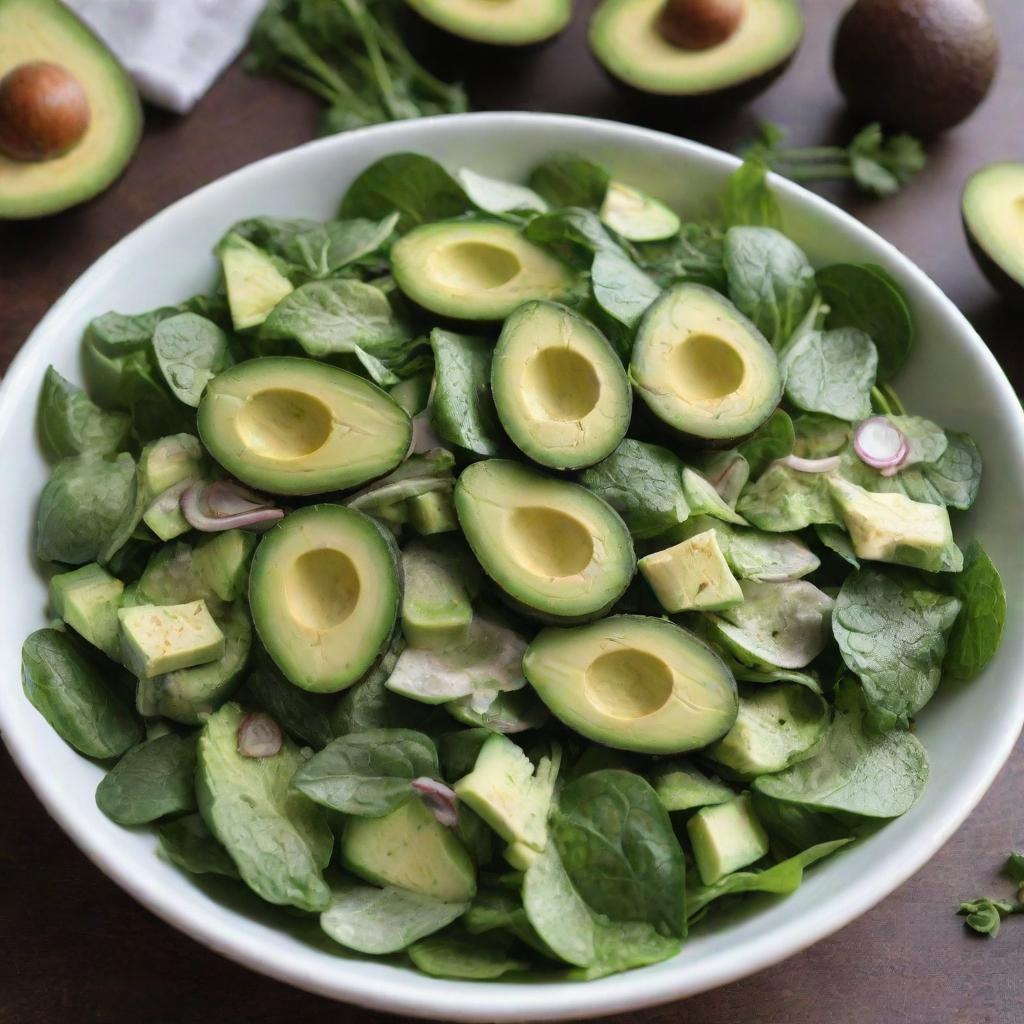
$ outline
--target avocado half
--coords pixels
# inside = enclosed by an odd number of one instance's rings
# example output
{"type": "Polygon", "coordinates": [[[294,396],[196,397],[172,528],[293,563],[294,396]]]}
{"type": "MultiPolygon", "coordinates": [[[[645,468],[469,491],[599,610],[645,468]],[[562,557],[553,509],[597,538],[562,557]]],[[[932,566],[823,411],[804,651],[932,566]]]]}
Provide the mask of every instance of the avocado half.
{"type": "MultiPolygon", "coordinates": [[[[803,18],[797,0],[746,0],[736,26],[724,40],[700,49],[683,46],[667,38],[663,17],[666,6],[665,0],[603,0],[591,19],[589,37],[593,53],[609,73],[622,84],[644,93],[677,98],[686,97],[737,101],[751,97],[766,88],[782,73],[797,50],[803,34],[803,18]]],[[[692,7],[710,8],[714,3],[691,4],[692,7]]]]}
{"type": "Polygon", "coordinates": [[[408,6],[422,18],[445,31],[468,41],[506,47],[526,46],[547,40],[564,29],[570,20],[572,11],[570,0],[502,0],[498,4],[492,0],[407,0],[408,6]]]}
{"type": "Polygon", "coordinates": [[[969,245],[979,267],[995,288],[1012,301],[1024,305],[1024,163],[1003,162],[990,165],[976,172],[968,181],[962,197],[962,218],[969,245]]]}
{"type": "Polygon", "coordinates": [[[55,0],[0,0],[0,79],[19,66],[33,62],[57,64],[72,76],[85,92],[89,108],[89,124],[75,146],[63,154],[47,160],[22,161],[0,154],[0,219],[22,219],[51,214],[85,201],[108,187],[126,166],[138,143],[143,122],[138,95],[127,73],[105,46],[67,7],[55,0]]]}

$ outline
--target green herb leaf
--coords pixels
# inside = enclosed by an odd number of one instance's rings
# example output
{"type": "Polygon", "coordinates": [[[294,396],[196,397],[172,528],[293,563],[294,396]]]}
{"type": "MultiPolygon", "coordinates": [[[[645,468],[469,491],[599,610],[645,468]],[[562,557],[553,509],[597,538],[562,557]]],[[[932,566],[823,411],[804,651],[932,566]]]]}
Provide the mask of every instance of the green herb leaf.
{"type": "Polygon", "coordinates": [[[724,220],[727,226],[756,226],[782,229],[782,215],[781,208],[767,181],[769,166],[762,151],[753,151],[747,155],[741,166],[730,175],[722,202],[724,220]]]}
{"type": "Polygon", "coordinates": [[[772,462],[784,458],[793,452],[795,441],[793,422],[785,411],[777,408],[752,436],[738,445],[738,451],[746,460],[749,466],[750,479],[756,480],[772,462]]]}
{"type": "Polygon", "coordinates": [[[999,573],[980,543],[975,539],[964,550],[964,568],[962,572],[944,577],[952,592],[961,601],[961,607],[950,634],[942,671],[953,678],[967,680],[979,674],[995,654],[1002,639],[1007,607],[1005,594],[999,573]]]}
{"type": "Polygon", "coordinates": [[[511,956],[508,952],[509,941],[499,934],[486,938],[456,929],[421,940],[408,948],[409,956],[415,966],[431,976],[472,980],[491,980],[513,971],[526,971],[532,966],[527,962],[511,956]]]}
{"type": "Polygon", "coordinates": [[[126,753],[100,783],[96,792],[97,807],[109,818],[122,825],[141,825],[169,815],[195,810],[196,805],[194,783],[196,756],[195,736],[182,737],[172,732],[136,745],[126,753]]]}
{"type": "Polygon", "coordinates": [[[873,123],[861,130],[850,143],[848,150],[851,170],[855,182],[862,189],[882,197],[893,195],[925,166],[926,158],[921,143],[911,135],[901,134],[885,137],[879,124],[873,123]]]}
{"type": "Polygon", "coordinates": [[[173,863],[187,871],[196,874],[215,874],[237,879],[241,876],[227,852],[212,834],[199,814],[190,814],[161,825],[158,830],[162,853],[173,863]]]}
{"type": "Polygon", "coordinates": [[[39,417],[40,431],[49,453],[58,457],[70,457],[83,454],[102,455],[112,454],[124,446],[131,427],[131,418],[123,413],[104,410],[92,402],[85,392],[68,381],[51,366],[45,372],[39,403],[39,417]]]}
{"type": "MultiPolygon", "coordinates": [[[[601,250],[595,254],[591,269],[591,285],[595,300],[602,310],[630,331],[634,329],[647,309],[660,294],[660,288],[626,256],[612,250],[601,250]]],[[[629,356],[629,351],[619,353],[626,360],[629,356]]]]}
{"type": "Polygon", "coordinates": [[[787,400],[798,409],[826,414],[851,422],[858,422],[871,416],[870,393],[875,381],[878,359],[876,348],[868,335],[855,328],[840,328],[827,331],[805,331],[796,336],[783,352],[780,361],[786,379],[785,390],[787,400]]]}
{"type": "Polygon", "coordinates": [[[155,358],[162,374],[173,395],[182,403],[193,408],[197,408],[207,383],[217,374],[232,364],[227,335],[221,328],[206,318],[193,313],[182,313],[161,321],[154,331],[152,342],[155,358]]]}
{"type": "Polygon", "coordinates": [[[604,201],[610,179],[609,173],[597,164],[575,154],[557,154],[539,165],[531,172],[529,183],[532,189],[553,207],[580,207],[597,211],[604,201]]]}

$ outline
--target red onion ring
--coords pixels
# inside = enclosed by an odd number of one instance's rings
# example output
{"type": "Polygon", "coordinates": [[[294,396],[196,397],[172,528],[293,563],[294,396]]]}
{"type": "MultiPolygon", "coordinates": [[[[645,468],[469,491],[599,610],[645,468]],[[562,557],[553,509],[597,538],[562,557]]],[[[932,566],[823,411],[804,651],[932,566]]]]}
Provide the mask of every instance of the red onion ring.
{"type": "Polygon", "coordinates": [[[218,532],[238,528],[258,528],[263,529],[283,518],[285,510],[266,505],[253,506],[249,502],[249,510],[226,515],[217,515],[204,506],[204,497],[211,486],[201,481],[190,486],[181,496],[180,503],[182,514],[191,527],[204,532],[218,532]]]}
{"type": "Polygon", "coordinates": [[[838,469],[841,463],[841,459],[839,455],[818,459],[808,459],[791,454],[781,459],[777,460],[777,464],[783,465],[802,473],[829,473],[838,469]]]}
{"type": "Polygon", "coordinates": [[[455,791],[445,784],[428,777],[419,777],[411,781],[411,786],[415,793],[419,796],[438,822],[447,827],[454,827],[458,825],[458,799],[455,791]]]}
{"type": "Polygon", "coordinates": [[[854,449],[862,462],[878,470],[885,476],[895,475],[905,464],[910,454],[910,449],[906,436],[884,416],[876,416],[863,421],[855,430],[853,439],[854,449]]]}
{"type": "Polygon", "coordinates": [[[242,719],[237,732],[237,749],[240,755],[249,758],[266,758],[275,756],[280,751],[283,744],[283,734],[279,725],[268,715],[262,712],[248,714],[242,719]]]}

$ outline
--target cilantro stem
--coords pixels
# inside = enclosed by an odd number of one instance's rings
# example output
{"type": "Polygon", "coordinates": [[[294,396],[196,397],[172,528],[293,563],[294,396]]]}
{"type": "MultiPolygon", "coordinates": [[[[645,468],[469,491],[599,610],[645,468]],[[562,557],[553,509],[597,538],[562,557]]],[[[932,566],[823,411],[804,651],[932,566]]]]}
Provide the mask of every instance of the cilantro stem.
{"type": "Polygon", "coordinates": [[[781,162],[798,162],[806,160],[831,159],[844,160],[847,155],[846,149],[836,146],[812,147],[775,150],[774,156],[781,162]]]}
{"type": "Polygon", "coordinates": [[[844,179],[851,179],[855,176],[848,164],[814,164],[813,165],[788,167],[779,166],[774,168],[787,177],[797,181],[806,180],[815,180],[831,178],[844,179]]]}

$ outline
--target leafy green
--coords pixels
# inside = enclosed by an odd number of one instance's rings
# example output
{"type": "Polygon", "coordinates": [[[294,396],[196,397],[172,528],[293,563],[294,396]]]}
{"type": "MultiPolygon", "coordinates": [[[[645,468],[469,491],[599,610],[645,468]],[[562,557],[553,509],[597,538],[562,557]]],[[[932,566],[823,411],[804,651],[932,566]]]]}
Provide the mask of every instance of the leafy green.
{"type": "Polygon", "coordinates": [[[777,408],[766,421],[748,438],[738,445],[738,451],[746,459],[749,466],[750,479],[755,480],[775,461],[785,457],[793,452],[795,441],[793,422],[787,413],[777,408]]]}
{"type": "Polygon", "coordinates": [[[706,515],[725,522],[743,526],[747,525],[746,520],[738,513],[721,497],[716,489],[703,475],[688,467],[684,467],[682,475],[683,488],[691,515],[706,515]]]}
{"type": "Polygon", "coordinates": [[[782,229],[782,211],[778,200],[767,181],[769,166],[764,154],[758,147],[748,152],[742,164],[729,176],[722,202],[723,219],[728,227],[743,226],[755,226],[782,229]]]}
{"type": "Polygon", "coordinates": [[[212,321],[193,313],[183,313],[160,321],[154,332],[152,342],[155,358],[162,374],[173,395],[181,402],[193,408],[198,406],[206,385],[216,374],[230,366],[232,362],[226,333],[212,321]]]}
{"type": "Polygon", "coordinates": [[[908,443],[908,454],[902,465],[909,466],[921,463],[933,463],[939,461],[948,447],[948,439],[944,430],[932,421],[919,416],[897,415],[888,415],[889,421],[904,434],[908,443]]]}
{"type": "Polygon", "coordinates": [[[1024,853],[1013,851],[1008,857],[1003,869],[1003,873],[1013,880],[1020,887],[1024,887],[1024,853]]]}
{"type": "Polygon", "coordinates": [[[332,735],[328,717],[311,694],[290,683],[273,667],[264,665],[252,673],[246,682],[246,697],[250,703],[269,714],[282,728],[297,740],[319,750],[330,742],[332,735]]]}
{"type": "Polygon", "coordinates": [[[635,261],[663,288],[684,281],[704,284],[722,292],[726,292],[727,284],[724,266],[724,236],[717,226],[700,223],[683,224],[679,233],[669,240],[634,245],[635,261]]]}
{"type": "Polygon", "coordinates": [[[981,454],[976,444],[969,435],[950,431],[946,434],[948,445],[937,462],[912,466],[890,478],[876,477],[878,485],[871,489],[901,491],[914,500],[966,510],[973,505],[980,487],[983,466],[981,454]]]}
{"type": "Polygon", "coordinates": [[[800,472],[782,463],[774,463],[758,479],[744,490],[737,504],[737,511],[752,525],[771,532],[788,532],[802,529],[813,524],[838,524],[829,489],[827,474],[800,472]]]}
{"type": "Polygon", "coordinates": [[[239,879],[238,871],[226,850],[211,833],[200,815],[196,813],[183,816],[160,826],[158,832],[162,852],[173,863],[185,870],[197,874],[215,874],[239,879]]]}
{"type": "Polygon", "coordinates": [[[561,153],[553,156],[534,168],[529,179],[530,187],[553,207],[580,207],[595,210],[600,208],[604,200],[610,179],[608,172],[598,164],[572,153],[561,153]]]}
{"type": "Polygon", "coordinates": [[[659,799],[668,811],[683,811],[730,801],[736,796],[735,792],[716,778],[710,778],[683,757],[676,757],[659,761],[652,774],[652,784],[659,799]]]}
{"type": "Polygon", "coordinates": [[[826,331],[803,331],[785,348],[780,360],[785,379],[785,397],[793,406],[804,411],[822,413],[851,422],[857,422],[871,416],[870,392],[875,382],[878,363],[878,353],[870,337],[857,328],[839,328],[826,331]]]}
{"type": "MultiPolygon", "coordinates": [[[[635,328],[644,313],[660,293],[660,287],[626,256],[612,250],[602,249],[596,253],[591,269],[591,285],[595,301],[603,311],[629,330],[635,328]]],[[[619,352],[624,358],[628,358],[629,352],[619,352]]]]}
{"type": "Polygon", "coordinates": [[[139,825],[170,815],[194,810],[196,806],[194,787],[196,756],[195,737],[168,733],[156,738],[147,740],[129,750],[99,784],[96,793],[97,806],[108,818],[122,825],[139,825]]]}
{"type": "Polygon", "coordinates": [[[964,550],[964,567],[962,572],[945,578],[953,594],[962,604],[949,636],[942,672],[953,678],[967,680],[979,674],[995,654],[1002,639],[1007,609],[1006,598],[999,573],[980,543],[975,539],[964,550]]]}
{"type": "Polygon", "coordinates": [[[93,403],[85,392],[68,381],[51,366],[45,372],[39,403],[39,420],[40,432],[49,453],[59,458],[85,454],[96,455],[112,454],[123,448],[131,427],[131,418],[123,413],[105,410],[93,403]]]}
{"type": "Polygon", "coordinates": [[[829,524],[818,524],[813,527],[817,537],[821,544],[832,551],[854,568],[860,568],[860,562],[856,555],[850,538],[847,532],[841,527],[829,524]]]}
{"type": "Polygon", "coordinates": [[[511,956],[508,952],[509,942],[499,935],[484,938],[455,929],[416,942],[408,950],[409,956],[415,966],[432,976],[473,980],[491,980],[510,972],[528,970],[531,966],[528,962],[511,956]]]}
{"type": "Polygon", "coordinates": [[[468,168],[461,168],[456,175],[457,180],[474,205],[483,212],[498,215],[514,213],[525,214],[546,212],[548,203],[530,188],[480,174],[468,168]]]}
{"type": "Polygon", "coordinates": [[[1024,913],[1024,902],[1015,902],[985,898],[962,903],[957,913],[966,918],[965,925],[980,934],[994,938],[999,932],[1002,918],[1018,913],[1024,913]]]}
{"type": "Polygon", "coordinates": [[[594,212],[578,207],[566,207],[534,217],[526,226],[524,233],[531,242],[551,250],[554,255],[568,264],[586,269],[591,266],[594,256],[602,252],[614,254],[628,260],[622,248],[610,235],[594,212]]]}
{"type": "Polygon", "coordinates": [[[196,433],[195,414],[193,409],[176,400],[164,383],[162,375],[153,358],[146,352],[146,360],[131,358],[125,364],[123,384],[132,416],[134,432],[140,443],[144,444],[162,437],[177,433],[196,433]]]}

